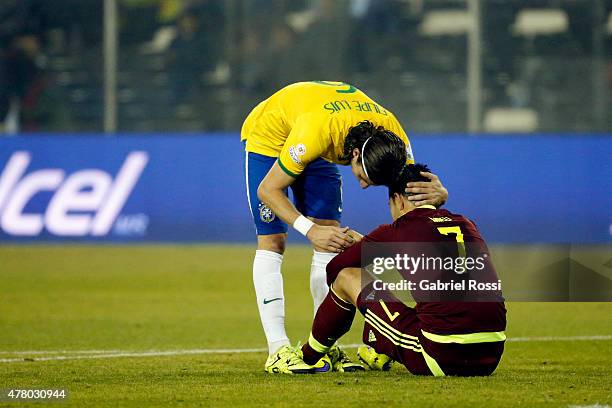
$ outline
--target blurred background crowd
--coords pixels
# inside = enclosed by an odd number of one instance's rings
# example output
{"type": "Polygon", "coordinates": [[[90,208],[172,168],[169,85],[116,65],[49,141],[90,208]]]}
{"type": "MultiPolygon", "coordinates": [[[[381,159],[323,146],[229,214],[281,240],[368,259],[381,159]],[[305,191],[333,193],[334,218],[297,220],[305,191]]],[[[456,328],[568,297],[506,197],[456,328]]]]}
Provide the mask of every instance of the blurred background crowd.
{"type": "MultiPolygon", "coordinates": [[[[250,108],[285,84],[305,80],[338,80],[354,84],[395,112],[410,132],[463,132],[468,130],[467,98],[473,90],[468,87],[469,32],[475,23],[479,25],[478,46],[480,79],[477,92],[481,110],[477,131],[611,132],[612,128],[612,0],[479,0],[479,15],[470,14],[467,0],[118,0],[117,129],[121,131],[237,131],[250,108]]],[[[1,0],[0,5],[0,122],[5,133],[59,131],[94,132],[103,130],[104,102],[103,0],[1,0]]]]}

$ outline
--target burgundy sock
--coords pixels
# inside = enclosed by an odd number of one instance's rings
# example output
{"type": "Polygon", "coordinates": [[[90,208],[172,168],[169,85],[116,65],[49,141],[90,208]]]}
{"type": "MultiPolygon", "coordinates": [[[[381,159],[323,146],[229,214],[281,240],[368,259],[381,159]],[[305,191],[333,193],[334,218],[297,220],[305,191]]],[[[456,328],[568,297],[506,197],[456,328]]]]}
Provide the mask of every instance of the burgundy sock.
{"type": "Polygon", "coordinates": [[[317,311],[313,324],[309,340],[302,348],[304,360],[307,364],[315,364],[322,357],[326,354],[329,349],[340,337],[348,332],[354,318],[356,309],[352,304],[340,299],[331,289],[317,311]]]}

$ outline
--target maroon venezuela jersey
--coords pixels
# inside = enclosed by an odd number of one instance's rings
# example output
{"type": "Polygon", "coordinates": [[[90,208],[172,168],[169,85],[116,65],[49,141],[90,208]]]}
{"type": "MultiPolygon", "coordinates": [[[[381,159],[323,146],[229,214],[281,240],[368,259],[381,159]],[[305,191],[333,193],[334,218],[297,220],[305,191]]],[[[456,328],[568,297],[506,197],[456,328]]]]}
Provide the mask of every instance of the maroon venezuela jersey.
{"type": "MultiPolygon", "coordinates": [[[[328,284],[332,283],[337,275],[343,268],[352,267],[361,267],[363,246],[369,243],[434,243],[439,242],[455,243],[457,238],[454,234],[445,234],[445,232],[458,227],[462,234],[465,244],[474,243],[487,247],[474,223],[462,215],[452,213],[444,209],[436,209],[432,206],[422,206],[398,218],[394,223],[380,226],[365,236],[363,240],[349,248],[334,258],[327,266],[328,284]]],[[[506,324],[506,310],[503,302],[448,302],[422,302],[418,301],[415,308],[422,329],[428,332],[441,335],[504,331],[506,324]]]]}

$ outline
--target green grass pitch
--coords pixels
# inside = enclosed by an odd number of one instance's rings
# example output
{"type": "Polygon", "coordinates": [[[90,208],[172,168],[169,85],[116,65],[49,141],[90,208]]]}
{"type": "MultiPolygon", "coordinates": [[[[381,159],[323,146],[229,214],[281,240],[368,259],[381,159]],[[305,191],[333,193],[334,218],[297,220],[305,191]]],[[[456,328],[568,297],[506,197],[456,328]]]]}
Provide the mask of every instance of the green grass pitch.
{"type": "MultiPolygon", "coordinates": [[[[494,375],[488,378],[424,378],[412,376],[400,366],[387,373],[331,374],[311,376],[267,375],[262,370],[266,355],[262,351],[207,353],[201,350],[264,348],[265,342],[258,318],[251,278],[251,246],[164,246],[0,246],[0,388],[68,388],[70,398],[64,406],[144,407],[149,406],[283,406],[422,407],[575,406],[612,404],[612,303],[508,303],[509,337],[502,363],[494,375]],[[111,356],[150,351],[176,351],[170,355],[111,356]],[[557,339],[570,336],[605,336],[599,339],[579,340],[557,339]]],[[[293,342],[307,338],[313,313],[308,284],[310,249],[292,246],[287,253],[284,268],[288,332],[293,342]]],[[[358,343],[362,320],[358,320],[343,343],[358,343]]],[[[42,406],[38,403],[12,402],[0,406],[42,406]]]]}

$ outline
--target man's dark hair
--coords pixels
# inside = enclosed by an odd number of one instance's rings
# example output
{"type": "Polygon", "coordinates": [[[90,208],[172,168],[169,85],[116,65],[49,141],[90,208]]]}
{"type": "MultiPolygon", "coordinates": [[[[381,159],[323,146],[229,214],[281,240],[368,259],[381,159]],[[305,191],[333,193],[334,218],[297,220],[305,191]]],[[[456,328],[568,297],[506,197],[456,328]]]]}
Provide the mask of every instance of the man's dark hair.
{"type": "Polygon", "coordinates": [[[342,161],[348,164],[352,156],[352,152],[356,147],[362,157],[364,169],[369,179],[376,185],[388,185],[394,181],[399,175],[407,159],[406,147],[404,143],[395,133],[380,126],[376,127],[372,122],[364,121],[350,129],[345,139],[343,153],[342,161]]]}
{"type": "Polygon", "coordinates": [[[393,184],[388,185],[388,189],[389,197],[393,197],[394,193],[407,196],[412,194],[405,192],[407,182],[429,182],[430,180],[419,173],[422,172],[431,172],[427,165],[418,163],[414,164],[410,164],[405,166],[400,175],[393,184]]]}

